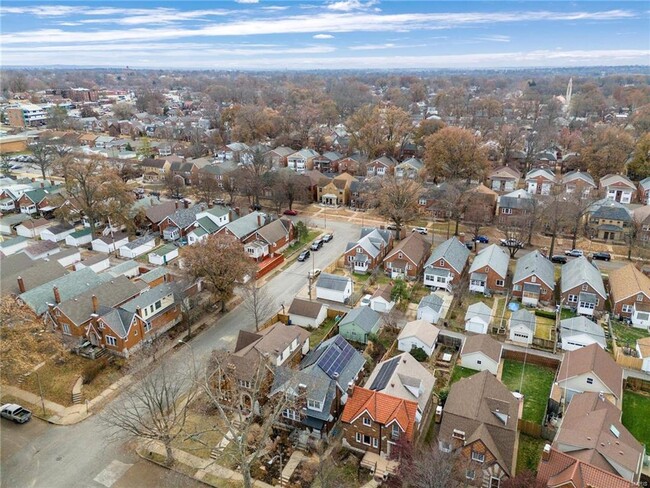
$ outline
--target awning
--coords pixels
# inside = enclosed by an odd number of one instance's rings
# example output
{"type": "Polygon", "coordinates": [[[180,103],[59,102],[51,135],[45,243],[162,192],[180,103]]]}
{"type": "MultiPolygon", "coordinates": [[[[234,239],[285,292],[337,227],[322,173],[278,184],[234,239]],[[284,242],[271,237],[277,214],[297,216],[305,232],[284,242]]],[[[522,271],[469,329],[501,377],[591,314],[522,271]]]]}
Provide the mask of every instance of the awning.
{"type": "Polygon", "coordinates": [[[594,304],[594,306],[597,302],[597,298],[596,294],[590,293],[581,292],[579,295],[578,299],[580,303],[587,303],[594,304]]]}
{"type": "Polygon", "coordinates": [[[471,274],[470,279],[474,281],[487,281],[487,274],[485,273],[481,273],[475,272],[471,274]]]}
{"type": "Polygon", "coordinates": [[[303,425],[310,428],[319,430],[323,430],[325,423],[323,420],[318,419],[308,416],[306,416],[303,420],[303,425]]]}
{"type": "Polygon", "coordinates": [[[448,277],[450,274],[449,270],[442,268],[441,268],[432,267],[427,270],[426,274],[437,276],[441,276],[448,277]]]}
{"type": "Polygon", "coordinates": [[[528,283],[524,283],[523,287],[523,291],[528,293],[532,293],[539,294],[540,292],[540,285],[538,284],[528,283]]]}

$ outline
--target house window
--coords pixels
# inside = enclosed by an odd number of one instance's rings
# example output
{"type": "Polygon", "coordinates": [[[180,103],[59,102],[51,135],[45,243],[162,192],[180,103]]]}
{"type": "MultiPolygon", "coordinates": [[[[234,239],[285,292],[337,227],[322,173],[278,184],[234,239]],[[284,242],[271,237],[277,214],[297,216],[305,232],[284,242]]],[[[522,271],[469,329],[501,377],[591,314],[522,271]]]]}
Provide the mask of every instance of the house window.
{"type": "Polygon", "coordinates": [[[360,248],[357,248],[356,250],[357,254],[359,254],[363,252],[364,251],[360,248]]]}
{"type": "Polygon", "coordinates": [[[622,308],[622,312],[625,313],[632,313],[634,309],[633,306],[627,304],[623,304],[622,308]]]}
{"type": "Polygon", "coordinates": [[[582,291],[588,291],[588,286],[587,284],[583,284],[581,288],[582,291]]]}
{"type": "Polygon", "coordinates": [[[155,303],[155,310],[159,310],[161,308],[162,304],[161,300],[160,300],[155,303]]]}
{"type": "Polygon", "coordinates": [[[108,346],[117,346],[117,340],[115,337],[106,335],[108,336],[105,336],[105,340],[108,346]]]}
{"type": "Polygon", "coordinates": [[[363,419],[363,425],[366,426],[371,426],[371,420],[369,418],[365,417],[363,419]]]}
{"type": "Polygon", "coordinates": [[[471,470],[470,469],[466,470],[466,478],[470,480],[474,480],[475,478],[475,470],[471,470]]]}
{"type": "Polygon", "coordinates": [[[482,361],[480,360],[475,361],[478,363],[476,364],[480,364],[478,365],[482,364],[482,361]]]}
{"type": "Polygon", "coordinates": [[[534,283],[536,283],[536,276],[532,276],[531,278],[531,282],[534,283]]]}
{"type": "Polygon", "coordinates": [[[361,443],[362,441],[361,437],[361,433],[357,432],[356,435],[355,440],[356,438],[356,442],[361,443]]]}
{"type": "Polygon", "coordinates": [[[568,296],[568,302],[571,303],[576,303],[578,300],[578,296],[570,294],[568,296]]]}
{"type": "Polygon", "coordinates": [[[636,298],[637,303],[638,302],[642,302],[643,301],[644,295],[641,293],[639,293],[636,298]]]}
{"type": "Polygon", "coordinates": [[[400,429],[398,425],[393,423],[391,435],[393,440],[395,440],[399,439],[400,435],[400,429]]]}
{"type": "Polygon", "coordinates": [[[517,284],[513,285],[513,291],[521,291],[521,285],[517,284]]]}
{"type": "Polygon", "coordinates": [[[502,208],[501,210],[503,215],[504,214],[508,215],[512,214],[512,209],[510,208],[502,208]]]}
{"type": "Polygon", "coordinates": [[[372,440],[373,448],[377,448],[378,446],[378,438],[374,438],[374,436],[372,440]]]}
{"type": "Polygon", "coordinates": [[[144,329],[145,333],[149,332],[150,331],[152,327],[150,322],[145,322],[144,325],[144,329]]]}
{"type": "Polygon", "coordinates": [[[402,252],[399,252],[398,254],[398,258],[401,259],[403,256],[402,252]]]}
{"type": "Polygon", "coordinates": [[[62,329],[63,329],[63,333],[67,335],[70,335],[70,328],[68,324],[63,324],[62,329]]]}
{"type": "Polygon", "coordinates": [[[500,479],[496,477],[491,477],[490,484],[490,488],[499,488],[500,486],[500,479]]]}
{"type": "Polygon", "coordinates": [[[636,316],[639,321],[646,321],[650,318],[650,314],[649,313],[645,313],[637,312],[636,316]]]}
{"type": "Polygon", "coordinates": [[[483,453],[475,452],[477,451],[472,451],[471,456],[472,461],[475,461],[479,463],[483,463],[485,460],[485,456],[483,453]]]}
{"type": "Polygon", "coordinates": [[[348,256],[348,261],[351,262],[354,260],[354,256],[348,256]]]}
{"type": "Polygon", "coordinates": [[[504,280],[496,280],[496,286],[500,287],[504,287],[504,280]]]}
{"type": "Polygon", "coordinates": [[[371,441],[372,437],[364,434],[363,437],[363,444],[370,446],[371,445],[371,441]]]}
{"type": "Polygon", "coordinates": [[[282,415],[283,417],[291,420],[298,421],[300,417],[298,412],[292,409],[287,408],[283,410],[282,415]]]}
{"type": "Polygon", "coordinates": [[[322,402],[309,399],[308,400],[308,408],[318,410],[322,410],[322,402]]]}
{"type": "Polygon", "coordinates": [[[588,376],[586,380],[587,384],[591,384],[589,385],[593,384],[593,378],[589,377],[588,376]]]}
{"type": "Polygon", "coordinates": [[[238,383],[240,387],[250,389],[251,387],[251,382],[247,380],[239,380],[238,383]]]}
{"type": "Polygon", "coordinates": [[[465,440],[465,432],[457,429],[454,429],[452,435],[453,438],[462,439],[460,440],[465,440]]]}
{"type": "Polygon", "coordinates": [[[440,266],[444,266],[445,264],[445,263],[444,259],[441,259],[439,263],[440,266]]]}

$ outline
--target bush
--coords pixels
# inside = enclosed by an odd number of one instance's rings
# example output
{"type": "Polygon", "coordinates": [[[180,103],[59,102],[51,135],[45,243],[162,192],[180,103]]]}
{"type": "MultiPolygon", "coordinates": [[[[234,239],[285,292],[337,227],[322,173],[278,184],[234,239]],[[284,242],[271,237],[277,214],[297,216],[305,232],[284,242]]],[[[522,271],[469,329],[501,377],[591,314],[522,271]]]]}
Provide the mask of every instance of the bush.
{"type": "Polygon", "coordinates": [[[418,347],[413,347],[410,352],[410,353],[418,362],[422,362],[427,361],[428,357],[426,353],[422,348],[418,347]]]}
{"type": "Polygon", "coordinates": [[[542,310],[535,310],[535,315],[544,318],[555,320],[556,316],[555,312],[553,312],[542,310]]]}
{"type": "Polygon", "coordinates": [[[441,404],[443,407],[446,402],[449,392],[449,388],[443,388],[438,394],[439,402],[440,406],[441,404]]]}
{"type": "Polygon", "coordinates": [[[84,368],[82,374],[83,380],[83,384],[89,384],[107,367],[108,363],[108,357],[104,357],[94,361],[84,368]]]}

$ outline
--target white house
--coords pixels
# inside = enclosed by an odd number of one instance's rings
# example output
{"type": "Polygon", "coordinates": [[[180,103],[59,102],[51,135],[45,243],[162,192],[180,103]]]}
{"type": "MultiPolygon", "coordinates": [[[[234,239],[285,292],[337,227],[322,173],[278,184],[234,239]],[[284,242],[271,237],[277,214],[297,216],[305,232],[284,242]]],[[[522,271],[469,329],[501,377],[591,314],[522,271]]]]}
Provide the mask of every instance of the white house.
{"type": "Polygon", "coordinates": [[[473,370],[482,371],[486,370],[495,375],[497,374],[502,352],[502,344],[494,339],[489,335],[480,335],[468,336],[465,340],[461,349],[460,356],[462,366],[473,370]]]}
{"type": "Polygon", "coordinates": [[[44,219],[39,219],[33,220],[26,220],[16,227],[16,232],[18,236],[29,238],[35,238],[39,237],[41,232],[51,225],[51,221],[44,219]]]}
{"type": "Polygon", "coordinates": [[[639,357],[643,360],[641,369],[646,373],[650,373],[650,337],[645,337],[647,338],[638,339],[636,345],[636,349],[639,357]]]}
{"type": "Polygon", "coordinates": [[[492,318],[492,309],[483,302],[477,302],[468,307],[465,317],[465,330],[468,332],[472,332],[478,334],[487,334],[492,318]]]}
{"type": "Polygon", "coordinates": [[[509,323],[509,340],[529,345],[532,344],[535,332],[536,322],[535,315],[529,311],[524,309],[520,309],[512,313],[509,323]]]}
{"type": "Polygon", "coordinates": [[[290,324],[308,328],[317,328],[324,322],[327,317],[327,307],[319,302],[294,298],[288,310],[290,324]]]}
{"type": "Polygon", "coordinates": [[[75,232],[74,226],[64,224],[60,224],[45,228],[40,233],[40,238],[43,240],[48,240],[54,242],[59,242],[64,240],[71,234],[75,232]]]}
{"type": "Polygon", "coordinates": [[[81,255],[80,251],[76,248],[68,248],[62,250],[54,256],[61,266],[66,267],[73,265],[81,260],[81,255]]]}
{"type": "Polygon", "coordinates": [[[179,256],[179,248],[173,244],[166,244],[157,248],[148,255],[148,259],[151,264],[160,265],[164,265],[175,259],[179,256]]]}
{"type": "Polygon", "coordinates": [[[75,263],[75,270],[79,270],[88,267],[96,273],[98,273],[107,269],[110,267],[110,260],[107,254],[100,253],[96,255],[82,261],[75,263]]]}
{"type": "Polygon", "coordinates": [[[566,403],[570,402],[574,394],[586,392],[602,393],[611,402],[618,406],[622,400],[623,386],[623,370],[605,350],[596,344],[570,351],[565,353],[556,377],[556,383],[562,390],[566,403]]]}
{"type": "Polygon", "coordinates": [[[389,285],[385,285],[378,288],[375,293],[371,297],[369,306],[373,310],[382,313],[386,313],[390,312],[395,304],[394,300],[392,300],[391,295],[393,286],[389,285]]]}
{"type": "Polygon", "coordinates": [[[650,328],[650,304],[643,302],[635,302],[632,308],[631,321],[633,326],[637,328],[643,328],[647,330],[650,328]]]}
{"type": "Polygon", "coordinates": [[[128,260],[110,268],[110,269],[105,272],[115,277],[123,275],[129,278],[132,278],[140,275],[140,267],[139,263],[133,260],[128,260]]]}
{"type": "Polygon", "coordinates": [[[334,301],[340,303],[347,303],[347,302],[353,291],[353,283],[351,278],[343,276],[323,273],[319,277],[316,286],[316,297],[319,299],[334,301]]]}
{"type": "Polygon", "coordinates": [[[414,321],[408,322],[401,331],[398,337],[398,350],[406,352],[410,352],[413,348],[418,347],[422,349],[426,352],[427,356],[431,356],[434,350],[440,330],[435,326],[424,320],[419,319],[414,321]]]}
{"type": "Polygon", "coordinates": [[[423,297],[419,302],[416,316],[418,320],[424,320],[432,324],[437,324],[441,315],[444,301],[441,297],[434,293],[428,295],[423,297]]]}
{"type": "Polygon", "coordinates": [[[156,239],[154,234],[149,234],[138,238],[119,247],[119,255],[124,258],[133,259],[149,252],[156,247],[156,239]]]}
{"type": "Polygon", "coordinates": [[[110,234],[105,236],[101,236],[91,241],[92,250],[98,252],[109,253],[114,252],[121,247],[128,244],[128,235],[121,233],[115,233],[112,235],[110,234]]]}
{"type": "Polygon", "coordinates": [[[560,326],[561,346],[564,351],[572,351],[593,344],[597,344],[605,350],[607,345],[603,328],[586,317],[581,316],[565,319],[560,321],[560,326]]]}
{"type": "Polygon", "coordinates": [[[8,256],[16,253],[24,249],[28,246],[33,242],[27,238],[22,236],[17,236],[0,242],[0,251],[4,256],[8,256]]]}
{"type": "Polygon", "coordinates": [[[71,246],[77,247],[88,244],[92,243],[92,233],[90,228],[84,228],[84,229],[73,232],[67,236],[66,235],[65,241],[66,245],[71,246]]]}

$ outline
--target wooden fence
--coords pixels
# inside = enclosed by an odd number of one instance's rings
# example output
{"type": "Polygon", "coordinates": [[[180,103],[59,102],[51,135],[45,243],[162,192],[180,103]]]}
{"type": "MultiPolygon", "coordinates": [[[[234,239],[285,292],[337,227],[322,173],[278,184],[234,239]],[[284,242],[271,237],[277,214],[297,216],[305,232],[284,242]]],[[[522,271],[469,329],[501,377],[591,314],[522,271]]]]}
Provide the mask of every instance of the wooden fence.
{"type": "Polygon", "coordinates": [[[612,342],[612,350],[614,357],[615,361],[620,365],[625,368],[641,370],[643,365],[643,359],[635,357],[624,354],[624,350],[616,344],[615,339],[612,342]]]}
{"type": "Polygon", "coordinates": [[[554,358],[538,355],[533,351],[525,352],[503,349],[502,354],[502,358],[521,362],[525,361],[532,364],[556,369],[560,366],[560,361],[558,358],[554,358]]]}
{"type": "Polygon", "coordinates": [[[650,382],[639,378],[628,377],[626,381],[626,388],[635,391],[640,391],[650,393],[650,382]]]}

